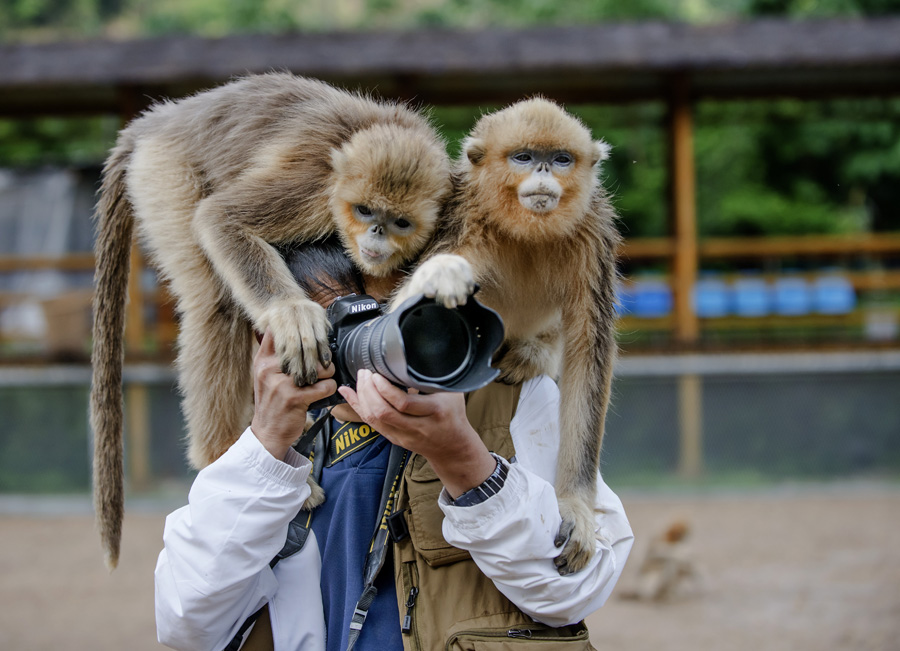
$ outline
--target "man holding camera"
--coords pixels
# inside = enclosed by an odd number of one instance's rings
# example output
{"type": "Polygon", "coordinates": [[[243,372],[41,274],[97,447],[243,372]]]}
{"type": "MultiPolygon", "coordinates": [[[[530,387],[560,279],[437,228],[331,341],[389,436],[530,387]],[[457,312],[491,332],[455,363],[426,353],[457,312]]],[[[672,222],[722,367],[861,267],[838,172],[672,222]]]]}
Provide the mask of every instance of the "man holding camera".
{"type": "MultiPolygon", "coordinates": [[[[598,476],[597,547],[592,564],[577,574],[560,576],[552,561],[559,552],[553,543],[560,520],[552,486],[558,442],[558,393],[552,380],[543,376],[514,387],[495,383],[470,394],[440,392],[426,395],[405,391],[365,369],[358,372],[355,389],[336,386],[333,366],[319,369],[319,382],[299,388],[284,374],[267,333],[254,360],[255,413],[251,425],[225,455],[198,474],[187,505],[169,516],[156,573],[157,626],[160,641],[177,649],[251,648],[306,649],[489,649],[493,641],[550,644],[539,648],[592,649],[580,620],[606,602],[632,546],[632,534],[620,502],[598,476]],[[310,461],[291,447],[305,427],[307,407],[337,391],[344,397],[310,461]],[[306,479],[317,468],[327,498],[323,505],[295,519],[310,491],[306,479]]],[[[339,295],[357,291],[340,248],[320,244],[311,258],[304,250],[293,254],[293,271],[309,295],[325,307],[339,295]]]]}

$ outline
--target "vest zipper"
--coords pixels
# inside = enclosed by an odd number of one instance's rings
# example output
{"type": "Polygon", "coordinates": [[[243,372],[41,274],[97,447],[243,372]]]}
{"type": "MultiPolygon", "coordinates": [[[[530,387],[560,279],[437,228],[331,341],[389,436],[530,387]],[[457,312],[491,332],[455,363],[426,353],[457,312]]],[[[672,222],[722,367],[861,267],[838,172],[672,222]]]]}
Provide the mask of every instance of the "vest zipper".
{"type": "Polygon", "coordinates": [[[419,591],[417,587],[413,586],[409,592],[408,598],[405,604],[407,610],[401,628],[401,632],[408,635],[411,631],[412,617],[412,610],[415,605],[416,599],[419,591]]]}
{"type": "Polygon", "coordinates": [[[531,630],[527,629],[509,629],[507,632],[507,636],[511,638],[532,638],[533,634],[531,630]]]}
{"type": "Polygon", "coordinates": [[[489,630],[479,629],[460,631],[453,634],[447,641],[445,645],[445,650],[449,650],[455,641],[460,637],[483,638],[519,638],[539,640],[554,641],[562,643],[571,642],[582,639],[588,639],[586,628],[574,635],[566,636],[561,637],[557,635],[544,635],[543,630],[539,629],[510,628],[503,630],[489,630]]]}
{"type": "Polygon", "coordinates": [[[402,634],[410,636],[409,644],[409,648],[419,651],[432,651],[423,649],[413,610],[419,593],[418,582],[418,572],[414,562],[404,562],[402,570],[404,578],[403,585],[404,589],[409,586],[408,598],[406,603],[407,611],[401,627],[402,634]]]}

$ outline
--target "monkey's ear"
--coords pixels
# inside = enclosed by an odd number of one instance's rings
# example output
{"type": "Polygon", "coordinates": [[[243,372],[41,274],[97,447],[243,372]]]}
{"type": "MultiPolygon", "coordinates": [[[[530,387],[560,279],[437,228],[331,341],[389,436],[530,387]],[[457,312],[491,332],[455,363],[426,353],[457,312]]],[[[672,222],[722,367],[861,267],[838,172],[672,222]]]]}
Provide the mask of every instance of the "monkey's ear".
{"type": "Polygon", "coordinates": [[[463,149],[470,163],[474,166],[478,166],[483,162],[486,152],[485,144],[480,138],[467,138],[464,142],[463,149]]]}
{"type": "Polygon", "coordinates": [[[612,148],[610,145],[601,139],[593,142],[593,148],[594,150],[593,155],[592,166],[596,165],[600,162],[608,159],[612,148]]]}
{"type": "Polygon", "coordinates": [[[340,175],[346,164],[348,158],[345,152],[340,149],[331,149],[331,161],[333,170],[336,174],[340,175]]]}

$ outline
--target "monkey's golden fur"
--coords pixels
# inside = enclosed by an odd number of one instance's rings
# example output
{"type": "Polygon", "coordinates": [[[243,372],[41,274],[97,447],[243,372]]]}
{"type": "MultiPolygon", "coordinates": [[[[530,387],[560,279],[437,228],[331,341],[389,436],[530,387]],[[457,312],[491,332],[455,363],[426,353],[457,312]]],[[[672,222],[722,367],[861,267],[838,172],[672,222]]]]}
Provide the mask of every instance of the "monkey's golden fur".
{"type": "Polygon", "coordinates": [[[95,508],[109,568],[117,564],[123,509],[122,431],[122,342],[129,256],[134,229],[175,296],[180,319],[177,366],[189,444],[188,460],[200,469],[222,454],[249,423],[252,414],[251,329],[271,329],[285,369],[299,382],[314,381],[316,360],[329,361],[324,310],[305,296],[272,244],[313,240],[337,232],[353,258],[368,275],[387,275],[410,260],[430,239],[445,195],[450,191],[450,168],[444,145],[425,116],[407,107],[345,92],[315,80],[275,73],[244,78],[183,100],[158,104],[123,129],[107,161],[96,216],[96,284],[91,421],[95,436],[94,479],[95,508]],[[360,253],[356,238],[369,228],[353,218],[355,204],[403,217],[415,226],[408,236],[383,238],[386,259],[372,261],[360,253]]]}
{"type": "Polygon", "coordinates": [[[556,484],[563,524],[557,541],[568,540],[557,562],[561,572],[578,571],[589,561],[595,547],[594,510],[598,465],[616,350],[615,329],[616,251],[620,238],[615,226],[616,214],[598,180],[596,165],[608,156],[608,145],[592,139],[588,128],[551,101],[533,98],[480,118],[464,144],[464,152],[455,167],[455,191],[446,208],[447,222],[425,254],[423,263],[396,296],[395,303],[418,291],[462,303],[468,290],[453,256],[439,254],[457,254],[469,262],[474,279],[481,287],[478,299],[499,312],[507,328],[499,362],[504,381],[519,382],[544,372],[559,379],[561,399],[559,459],[556,484]],[[548,152],[566,151],[575,158],[571,169],[557,178],[562,190],[556,208],[536,212],[523,205],[518,192],[525,179],[510,161],[510,155],[524,149],[548,152]]]}

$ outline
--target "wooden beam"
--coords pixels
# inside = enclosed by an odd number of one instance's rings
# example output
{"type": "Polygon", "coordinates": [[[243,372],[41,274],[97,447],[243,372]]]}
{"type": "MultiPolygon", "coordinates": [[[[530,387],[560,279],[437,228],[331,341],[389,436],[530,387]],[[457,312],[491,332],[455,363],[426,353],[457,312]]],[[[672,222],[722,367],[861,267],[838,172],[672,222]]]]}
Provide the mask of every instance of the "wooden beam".
{"type": "MultiPolygon", "coordinates": [[[[708,238],[697,241],[698,255],[701,259],[716,258],[738,258],[799,257],[864,254],[881,255],[900,252],[900,233],[865,233],[857,234],[781,236],[745,238],[708,238]]],[[[675,238],[632,238],[623,242],[618,252],[619,256],[629,259],[663,259],[673,257],[676,250],[675,238]]]]}
{"type": "Polygon", "coordinates": [[[32,256],[6,255],[0,256],[0,272],[31,271],[35,270],[52,269],[66,271],[79,271],[92,270],[94,266],[94,255],[89,253],[79,253],[59,256],[32,256]]]}
{"type": "Polygon", "coordinates": [[[625,240],[619,248],[618,255],[629,260],[670,258],[674,256],[676,248],[675,240],[672,238],[635,238],[625,240]]]}
{"type": "Polygon", "coordinates": [[[695,342],[699,337],[699,323],[691,303],[691,293],[697,277],[698,261],[695,189],[696,185],[693,142],[693,108],[690,95],[690,82],[686,75],[677,75],[674,80],[669,116],[671,200],[671,212],[675,249],[673,262],[675,333],[676,340],[685,343],[695,342]]]}
{"type": "MultiPolygon", "coordinates": [[[[900,271],[873,270],[851,272],[839,270],[838,275],[848,280],[854,289],[862,291],[879,290],[895,290],[900,289],[900,271]]],[[[763,273],[759,277],[767,282],[772,283],[780,278],[791,277],[800,277],[811,283],[823,274],[821,272],[808,272],[784,274],[776,273],[763,273]]],[[[738,273],[724,273],[716,277],[726,282],[732,282],[741,277],[738,273]]],[[[672,286],[673,281],[670,275],[661,274],[653,276],[657,280],[667,283],[672,286]]],[[[623,285],[626,289],[633,287],[634,281],[626,276],[623,280],[623,285]]]]}
{"type": "Polygon", "coordinates": [[[719,238],[702,240],[699,245],[699,253],[702,258],[759,257],[777,257],[831,255],[872,253],[870,254],[900,253],[900,233],[878,233],[873,234],[819,235],[810,235],[790,237],[738,238],[719,238]]]}

